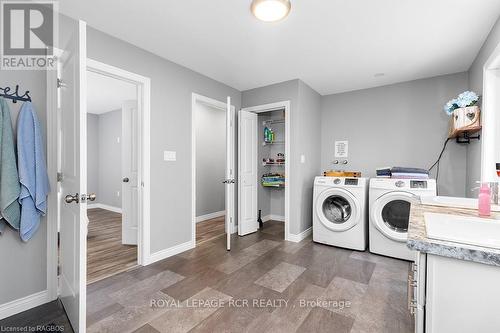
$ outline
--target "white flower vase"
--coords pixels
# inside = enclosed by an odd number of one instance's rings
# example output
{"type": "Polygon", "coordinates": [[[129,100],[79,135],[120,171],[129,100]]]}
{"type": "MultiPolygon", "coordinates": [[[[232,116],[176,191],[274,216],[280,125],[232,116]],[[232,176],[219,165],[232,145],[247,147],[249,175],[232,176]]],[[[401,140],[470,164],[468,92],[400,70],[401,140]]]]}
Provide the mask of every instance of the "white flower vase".
{"type": "Polygon", "coordinates": [[[469,107],[459,108],[454,110],[450,118],[450,124],[449,137],[452,138],[456,137],[465,132],[471,133],[479,131],[481,129],[480,116],[480,110],[478,106],[471,106],[469,107]]]}

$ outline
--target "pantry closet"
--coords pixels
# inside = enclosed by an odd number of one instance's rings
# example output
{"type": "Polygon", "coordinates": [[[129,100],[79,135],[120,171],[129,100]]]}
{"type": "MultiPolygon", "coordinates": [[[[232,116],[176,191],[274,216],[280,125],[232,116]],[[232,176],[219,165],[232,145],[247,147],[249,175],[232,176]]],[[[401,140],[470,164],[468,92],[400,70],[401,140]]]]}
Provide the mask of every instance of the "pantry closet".
{"type": "Polygon", "coordinates": [[[284,222],[285,216],[285,165],[286,161],[285,150],[285,112],[283,110],[258,113],[258,136],[257,134],[258,158],[258,209],[261,215],[261,221],[266,222],[271,220],[284,222]]]}
{"type": "Polygon", "coordinates": [[[289,231],[289,200],[291,188],[289,179],[290,175],[290,166],[287,159],[290,154],[290,119],[289,115],[290,105],[288,101],[254,106],[242,109],[239,113],[238,128],[238,236],[244,236],[259,231],[270,233],[278,237],[282,237],[287,240],[290,236],[289,231]]]}

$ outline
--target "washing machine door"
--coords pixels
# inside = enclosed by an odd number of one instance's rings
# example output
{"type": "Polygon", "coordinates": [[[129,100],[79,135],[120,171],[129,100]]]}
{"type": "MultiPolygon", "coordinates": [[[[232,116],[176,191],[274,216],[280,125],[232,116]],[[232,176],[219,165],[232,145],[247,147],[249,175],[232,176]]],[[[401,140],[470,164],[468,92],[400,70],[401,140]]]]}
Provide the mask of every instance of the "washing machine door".
{"type": "Polygon", "coordinates": [[[333,231],[345,231],[353,227],[359,222],[360,211],[360,206],[355,196],[348,191],[340,188],[330,188],[323,191],[317,198],[315,204],[315,208],[318,219],[325,227],[333,231]]]}
{"type": "Polygon", "coordinates": [[[375,201],[371,210],[372,220],[378,230],[387,237],[393,240],[401,242],[406,242],[409,222],[409,218],[411,202],[419,197],[409,192],[390,192],[381,196],[375,201]]]}

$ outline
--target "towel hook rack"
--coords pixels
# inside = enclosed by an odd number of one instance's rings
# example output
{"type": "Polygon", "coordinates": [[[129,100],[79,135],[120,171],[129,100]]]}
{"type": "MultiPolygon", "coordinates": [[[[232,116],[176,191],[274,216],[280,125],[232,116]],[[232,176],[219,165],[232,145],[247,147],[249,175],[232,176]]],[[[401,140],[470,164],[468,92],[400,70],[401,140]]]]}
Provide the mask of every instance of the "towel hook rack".
{"type": "Polygon", "coordinates": [[[30,91],[27,90],[23,95],[19,95],[19,85],[16,85],[14,90],[13,91],[10,87],[6,87],[4,88],[0,87],[0,96],[6,98],[10,99],[14,102],[12,103],[17,103],[17,101],[24,101],[31,102],[31,96],[29,95],[30,91]]]}

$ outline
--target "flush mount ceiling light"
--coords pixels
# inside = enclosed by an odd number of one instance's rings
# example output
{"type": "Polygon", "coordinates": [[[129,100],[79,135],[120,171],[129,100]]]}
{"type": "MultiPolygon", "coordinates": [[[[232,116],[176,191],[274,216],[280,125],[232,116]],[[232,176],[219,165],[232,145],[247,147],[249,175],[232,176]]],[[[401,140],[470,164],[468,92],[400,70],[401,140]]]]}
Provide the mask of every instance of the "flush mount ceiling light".
{"type": "Polygon", "coordinates": [[[262,21],[267,22],[273,22],[281,20],[286,17],[289,13],[291,8],[291,4],[289,0],[252,0],[251,10],[255,17],[262,21]]]}

